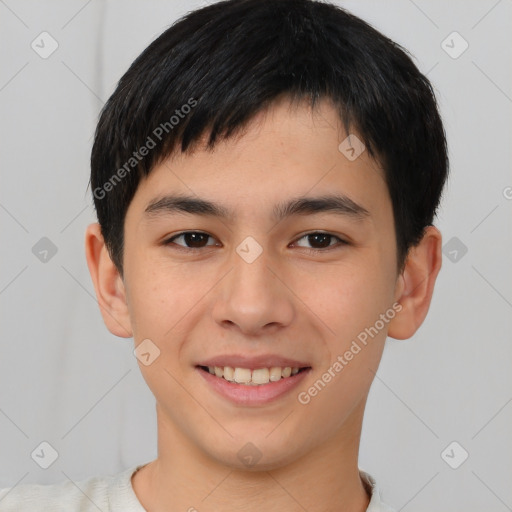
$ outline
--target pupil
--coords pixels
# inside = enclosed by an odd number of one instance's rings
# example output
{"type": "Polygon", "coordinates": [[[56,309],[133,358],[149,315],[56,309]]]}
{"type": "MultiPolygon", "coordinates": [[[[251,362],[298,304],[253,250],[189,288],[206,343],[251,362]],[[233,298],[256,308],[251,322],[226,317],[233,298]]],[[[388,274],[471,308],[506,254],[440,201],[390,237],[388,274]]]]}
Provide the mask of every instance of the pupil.
{"type": "Polygon", "coordinates": [[[316,239],[318,241],[320,238],[320,245],[321,247],[325,247],[329,246],[329,241],[330,235],[326,234],[313,234],[308,236],[310,245],[314,245],[314,242],[312,242],[312,239],[316,239]],[[324,243],[321,242],[323,241],[324,243]]]}
{"type": "Polygon", "coordinates": [[[205,234],[197,233],[186,233],[184,236],[187,245],[193,247],[201,247],[201,242],[206,236],[205,234]]]}

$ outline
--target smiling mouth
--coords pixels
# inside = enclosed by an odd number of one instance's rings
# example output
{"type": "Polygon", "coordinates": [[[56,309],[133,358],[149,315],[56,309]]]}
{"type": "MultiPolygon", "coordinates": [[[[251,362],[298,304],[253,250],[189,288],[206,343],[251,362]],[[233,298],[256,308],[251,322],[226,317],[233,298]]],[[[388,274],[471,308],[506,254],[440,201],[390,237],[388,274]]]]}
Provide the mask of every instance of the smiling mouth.
{"type": "Polygon", "coordinates": [[[234,367],[227,366],[223,367],[215,366],[197,366],[202,370],[216,376],[229,382],[251,386],[255,386],[267,384],[292,377],[302,372],[310,369],[312,367],[274,367],[253,369],[234,367]]]}

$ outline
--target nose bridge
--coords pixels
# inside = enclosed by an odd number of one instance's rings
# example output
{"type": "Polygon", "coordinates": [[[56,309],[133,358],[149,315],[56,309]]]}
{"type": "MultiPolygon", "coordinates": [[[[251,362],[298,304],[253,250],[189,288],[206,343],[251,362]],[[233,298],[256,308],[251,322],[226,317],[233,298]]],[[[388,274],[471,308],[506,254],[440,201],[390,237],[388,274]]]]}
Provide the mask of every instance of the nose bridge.
{"type": "Polygon", "coordinates": [[[274,264],[269,255],[271,253],[251,237],[247,237],[236,249],[231,256],[230,266],[232,270],[223,282],[222,290],[215,308],[215,315],[217,322],[236,324],[243,332],[255,332],[270,324],[277,325],[284,325],[290,323],[293,313],[293,309],[290,295],[284,285],[276,276],[272,268],[274,264]]]}
{"type": "Polygon", "coordinates": [[[231,278],[232,283],[232,288],[231,293],[236,293],[240,298],[244,297],[248,298],[259,295],[263,296],[265,292],[269,292],[273,285],[269,281],[274,277],[272,273],[269,269],[269,259],[268,250],[261,249],[254,246],[254,243],[249,241],[239,245],[232,257],[233,270],[231,278]]]}

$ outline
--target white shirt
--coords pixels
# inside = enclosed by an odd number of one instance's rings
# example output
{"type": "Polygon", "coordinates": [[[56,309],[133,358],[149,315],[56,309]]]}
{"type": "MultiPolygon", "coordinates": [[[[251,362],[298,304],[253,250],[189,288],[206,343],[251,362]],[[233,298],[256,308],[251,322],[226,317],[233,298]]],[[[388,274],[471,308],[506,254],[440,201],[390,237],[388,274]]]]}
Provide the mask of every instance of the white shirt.
{"type": "MultiPolygon", "coordinates": [[[[131,482],[132,475],[146,464],[142,464],[117,474],[104,477],[94,477],[76,482],[67,481],[55,484],[26,484],[0,490],[0,512],[99,512],[147,512],[142,506],[133,489],[131,482]]],[[[366,512],[396,512],[391,508],[382,502],[378,488],[374,479],[367,473],[360,470],[361,477],[372,497],[366,512]]]]}

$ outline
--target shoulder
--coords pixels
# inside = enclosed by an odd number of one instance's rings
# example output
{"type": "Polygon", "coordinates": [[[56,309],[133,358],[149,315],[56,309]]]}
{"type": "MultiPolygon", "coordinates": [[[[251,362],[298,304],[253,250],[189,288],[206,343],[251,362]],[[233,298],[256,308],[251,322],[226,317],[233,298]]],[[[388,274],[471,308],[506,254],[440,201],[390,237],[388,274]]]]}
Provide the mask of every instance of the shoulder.
{"type": "Polygon", "coordinates": [[[49,510],[53,512],[96,512],[100,509],[104,512],[113,512],[123,508],[127,512],[139,512],[144,510],[136,499],[131,483],[131,475],[142,466],[138,466],[126,470],[120,473],[103,477],[93,477],[76,482],[69,480],[54,484],[47,485],[35,484],[24,484],[0,490],[0,512],[45,512],[49,510]]]}
{"type": "Polygon", "coordinates": [[[88,512],[94,510],[110,510],[108,506],[107,490],[109,486],[109,478],[94,477],[75,483],[68,481],[49,485],[33,484],[18,485],[14,487],[0,490],[0,512],[37,512],[47,510],[51,510],[55,512],[88,512]]]}

